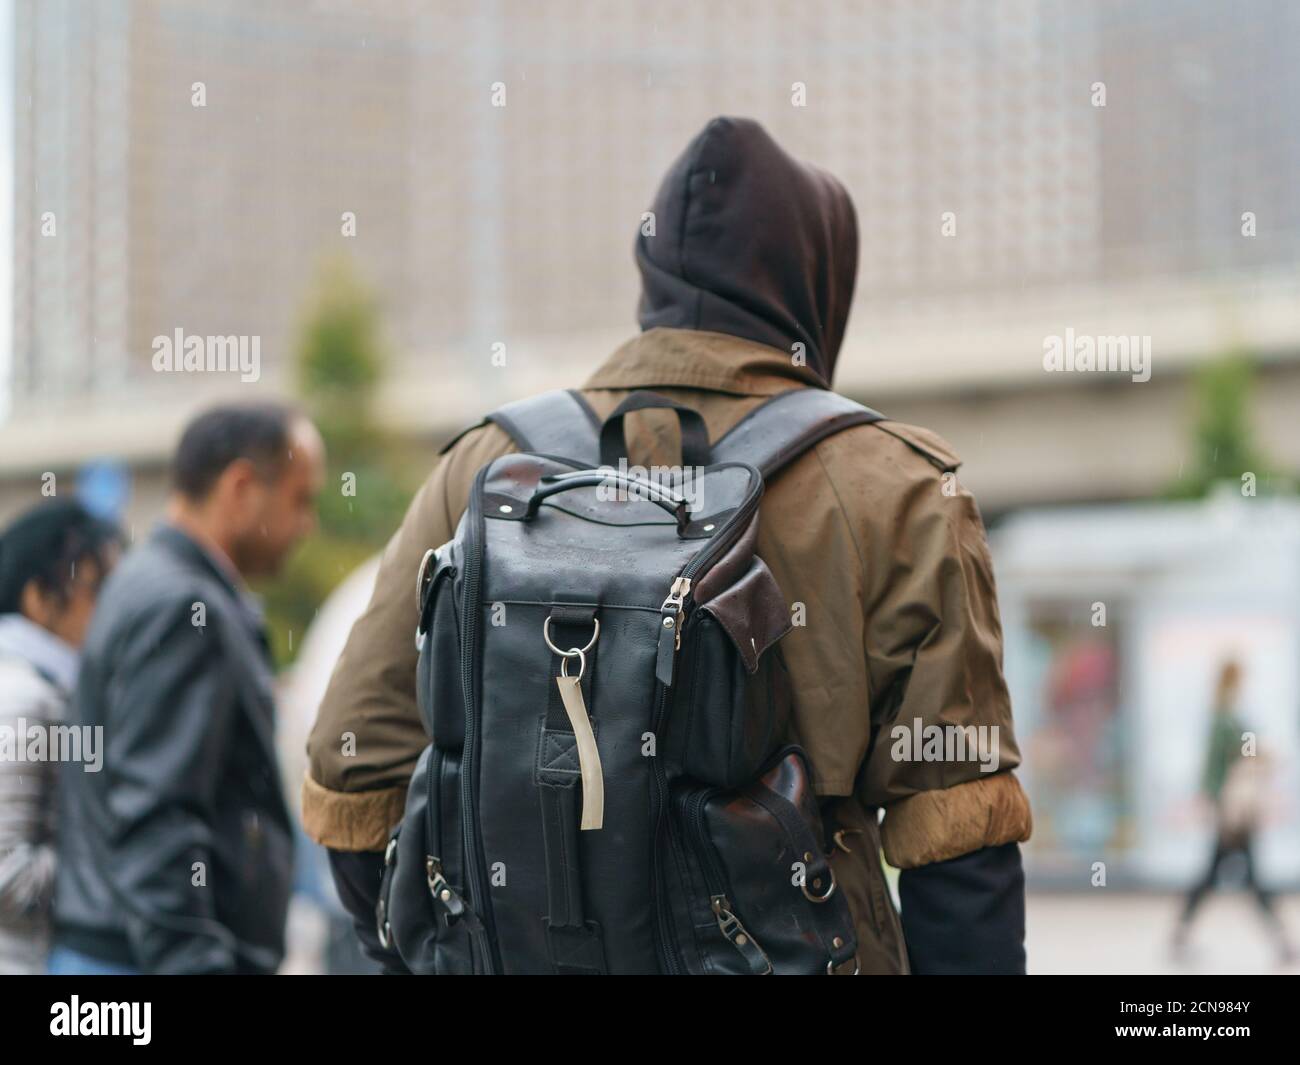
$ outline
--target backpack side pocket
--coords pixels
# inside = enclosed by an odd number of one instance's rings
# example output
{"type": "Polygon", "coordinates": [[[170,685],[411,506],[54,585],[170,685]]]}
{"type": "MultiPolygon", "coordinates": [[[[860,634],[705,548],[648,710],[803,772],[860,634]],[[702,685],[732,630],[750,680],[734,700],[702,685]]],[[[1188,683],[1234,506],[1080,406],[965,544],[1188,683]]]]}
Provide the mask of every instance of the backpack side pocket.
{"type": "Polygon", "coordinates": [[[380,900],[390,939],[413,974],[466,974],[474,971],[469,931],[482,925],[463,895],[464,858],[459,819],[460,756],[431,745],[422,753],[411,781],[404,817],[389,843],[380,900]]]}
{"type": "Polygon", "coordinates": [[[449,562],[450,550],[446,550],[429,561],[433,572],[426,577],[424,568],[421,575],[421,609],[417,640],[419,651],[416,682],[417,702],[427,732],[437,745],[446,751],[459,751],[464,745],[464,707],[460,655],[459,607],[456,601],[456,567],[449,562]]]}
{"type": "Polygon", "coordinates": [[[758,778],[742,789],[678,787],[675,806],[681,832],[700,882],[706,885],[707,896],[689,900],[696,940],[707,971],[731,974],[823,974],[840,972],[854,958],[857,944],[851,913],[837,887],[823,843],[820,820],[804,755],[798,747],[784,749],[758,778]],[[713,918],[711,924],[701,918],[706,912],[713,918]]]}
{"type": "Polygon", "coordinates": [[[783,596],[766,564],[755,556],[746,572],[728,588],[697,606],[683,632],[684,667],[676,685],[670,749],[685,775],[718,787],[736,787],[753,778],[783,739],[790,706],[789,678],[777,657],[777,642],[792,628],[783,596]]]}

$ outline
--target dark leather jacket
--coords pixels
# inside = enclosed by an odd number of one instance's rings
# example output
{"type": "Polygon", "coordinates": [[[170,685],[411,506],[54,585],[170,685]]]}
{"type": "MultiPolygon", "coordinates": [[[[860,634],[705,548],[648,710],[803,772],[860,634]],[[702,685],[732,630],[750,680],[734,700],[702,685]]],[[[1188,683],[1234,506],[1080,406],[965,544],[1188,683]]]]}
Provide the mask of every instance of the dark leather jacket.
{"type": "Polygon", "coordinates": [[[274,756],[272,675],[259,611],[209,555],[180,530],[163,525],[123,560],[105,584],[89,634],[69,723],[102,727],[102,770],[90,773],[74,762],[62,766],[59,862],[54,904],[56,944],[152,972],[274,972],[283,957],[284,928],[292,877],[292,830],[274,756]]]}

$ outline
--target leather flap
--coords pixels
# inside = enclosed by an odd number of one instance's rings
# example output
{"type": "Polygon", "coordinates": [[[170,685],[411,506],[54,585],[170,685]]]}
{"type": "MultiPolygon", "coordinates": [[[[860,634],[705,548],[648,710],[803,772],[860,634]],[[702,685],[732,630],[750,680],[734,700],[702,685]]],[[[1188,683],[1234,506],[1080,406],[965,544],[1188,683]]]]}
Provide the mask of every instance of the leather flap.
{"type": "Polygon", "coordinates": [[[764,562],[755,556],[748,570],[734,583],[700,607],[715,618],[733,642],[748,672],[755,673],[763,653],[792,629],[788,608],[777,582],[764,562]]]}

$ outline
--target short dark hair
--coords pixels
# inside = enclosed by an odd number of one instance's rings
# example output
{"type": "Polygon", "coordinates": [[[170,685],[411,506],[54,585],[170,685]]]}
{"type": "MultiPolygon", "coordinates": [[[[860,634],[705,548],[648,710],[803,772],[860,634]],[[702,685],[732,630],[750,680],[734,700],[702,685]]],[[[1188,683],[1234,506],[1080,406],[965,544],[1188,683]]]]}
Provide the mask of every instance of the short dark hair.
{"type": "Polygon", "coordinates": [[[197,501],[206,497],[224,471],[234,462],[241,459],[250,461],[265,480],[275,479],[288,455],[292,427],[299,414],[291,407],[281,403],[265,403],[223,405],[212,408],[195,417],[184,430],[173,459],[172,478],[175,489],[190,500],[197,501]]]}
{"type": "Polygon", "coordinates": [[[108,547],[122,543],[121,531],[113,524],[95,516],[80,503],[70,500],[51,500],[32,507],[12,522],[0,536],[0,614],[21,612],[22,591],[31,580],[62,603],[66,602],[76,565],[86,560],[94,560],[101,578],[108,568],[108,547]]]}

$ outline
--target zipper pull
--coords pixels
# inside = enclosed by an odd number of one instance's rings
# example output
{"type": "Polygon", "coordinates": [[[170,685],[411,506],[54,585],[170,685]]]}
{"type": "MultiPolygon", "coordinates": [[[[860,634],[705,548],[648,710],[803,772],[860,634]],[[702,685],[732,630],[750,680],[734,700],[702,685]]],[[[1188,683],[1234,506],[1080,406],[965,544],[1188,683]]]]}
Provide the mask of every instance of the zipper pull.
{"type": "Polygon", "coordinates": [[[692,581],[680,576],[674,579],[667,597],[661,607],[661,617],[656,664],[656,677],[666,688],[673,685],[676,651],[680,648],[682,616],[685,598],[689,595],[692,581]]]}
{"type": "Polygon", "coordinates": [[[453,919],[464,914],[466,909],[464,902],[444,877],[440,860],[432,856],[426,856],[426,878],[429,890],[434,899],[442,904],[448,911],[448,923],[453,919]]]}
{"type": "Polygon", "coordinates": [[[731,911],[729,902],[724,895],[711,896],[711,907],[723,936],[737,949],[750,967],[752,975],[767,975],[773,971],[770,961],[763,950],[746,930],[736,915],[731,911]]]}

